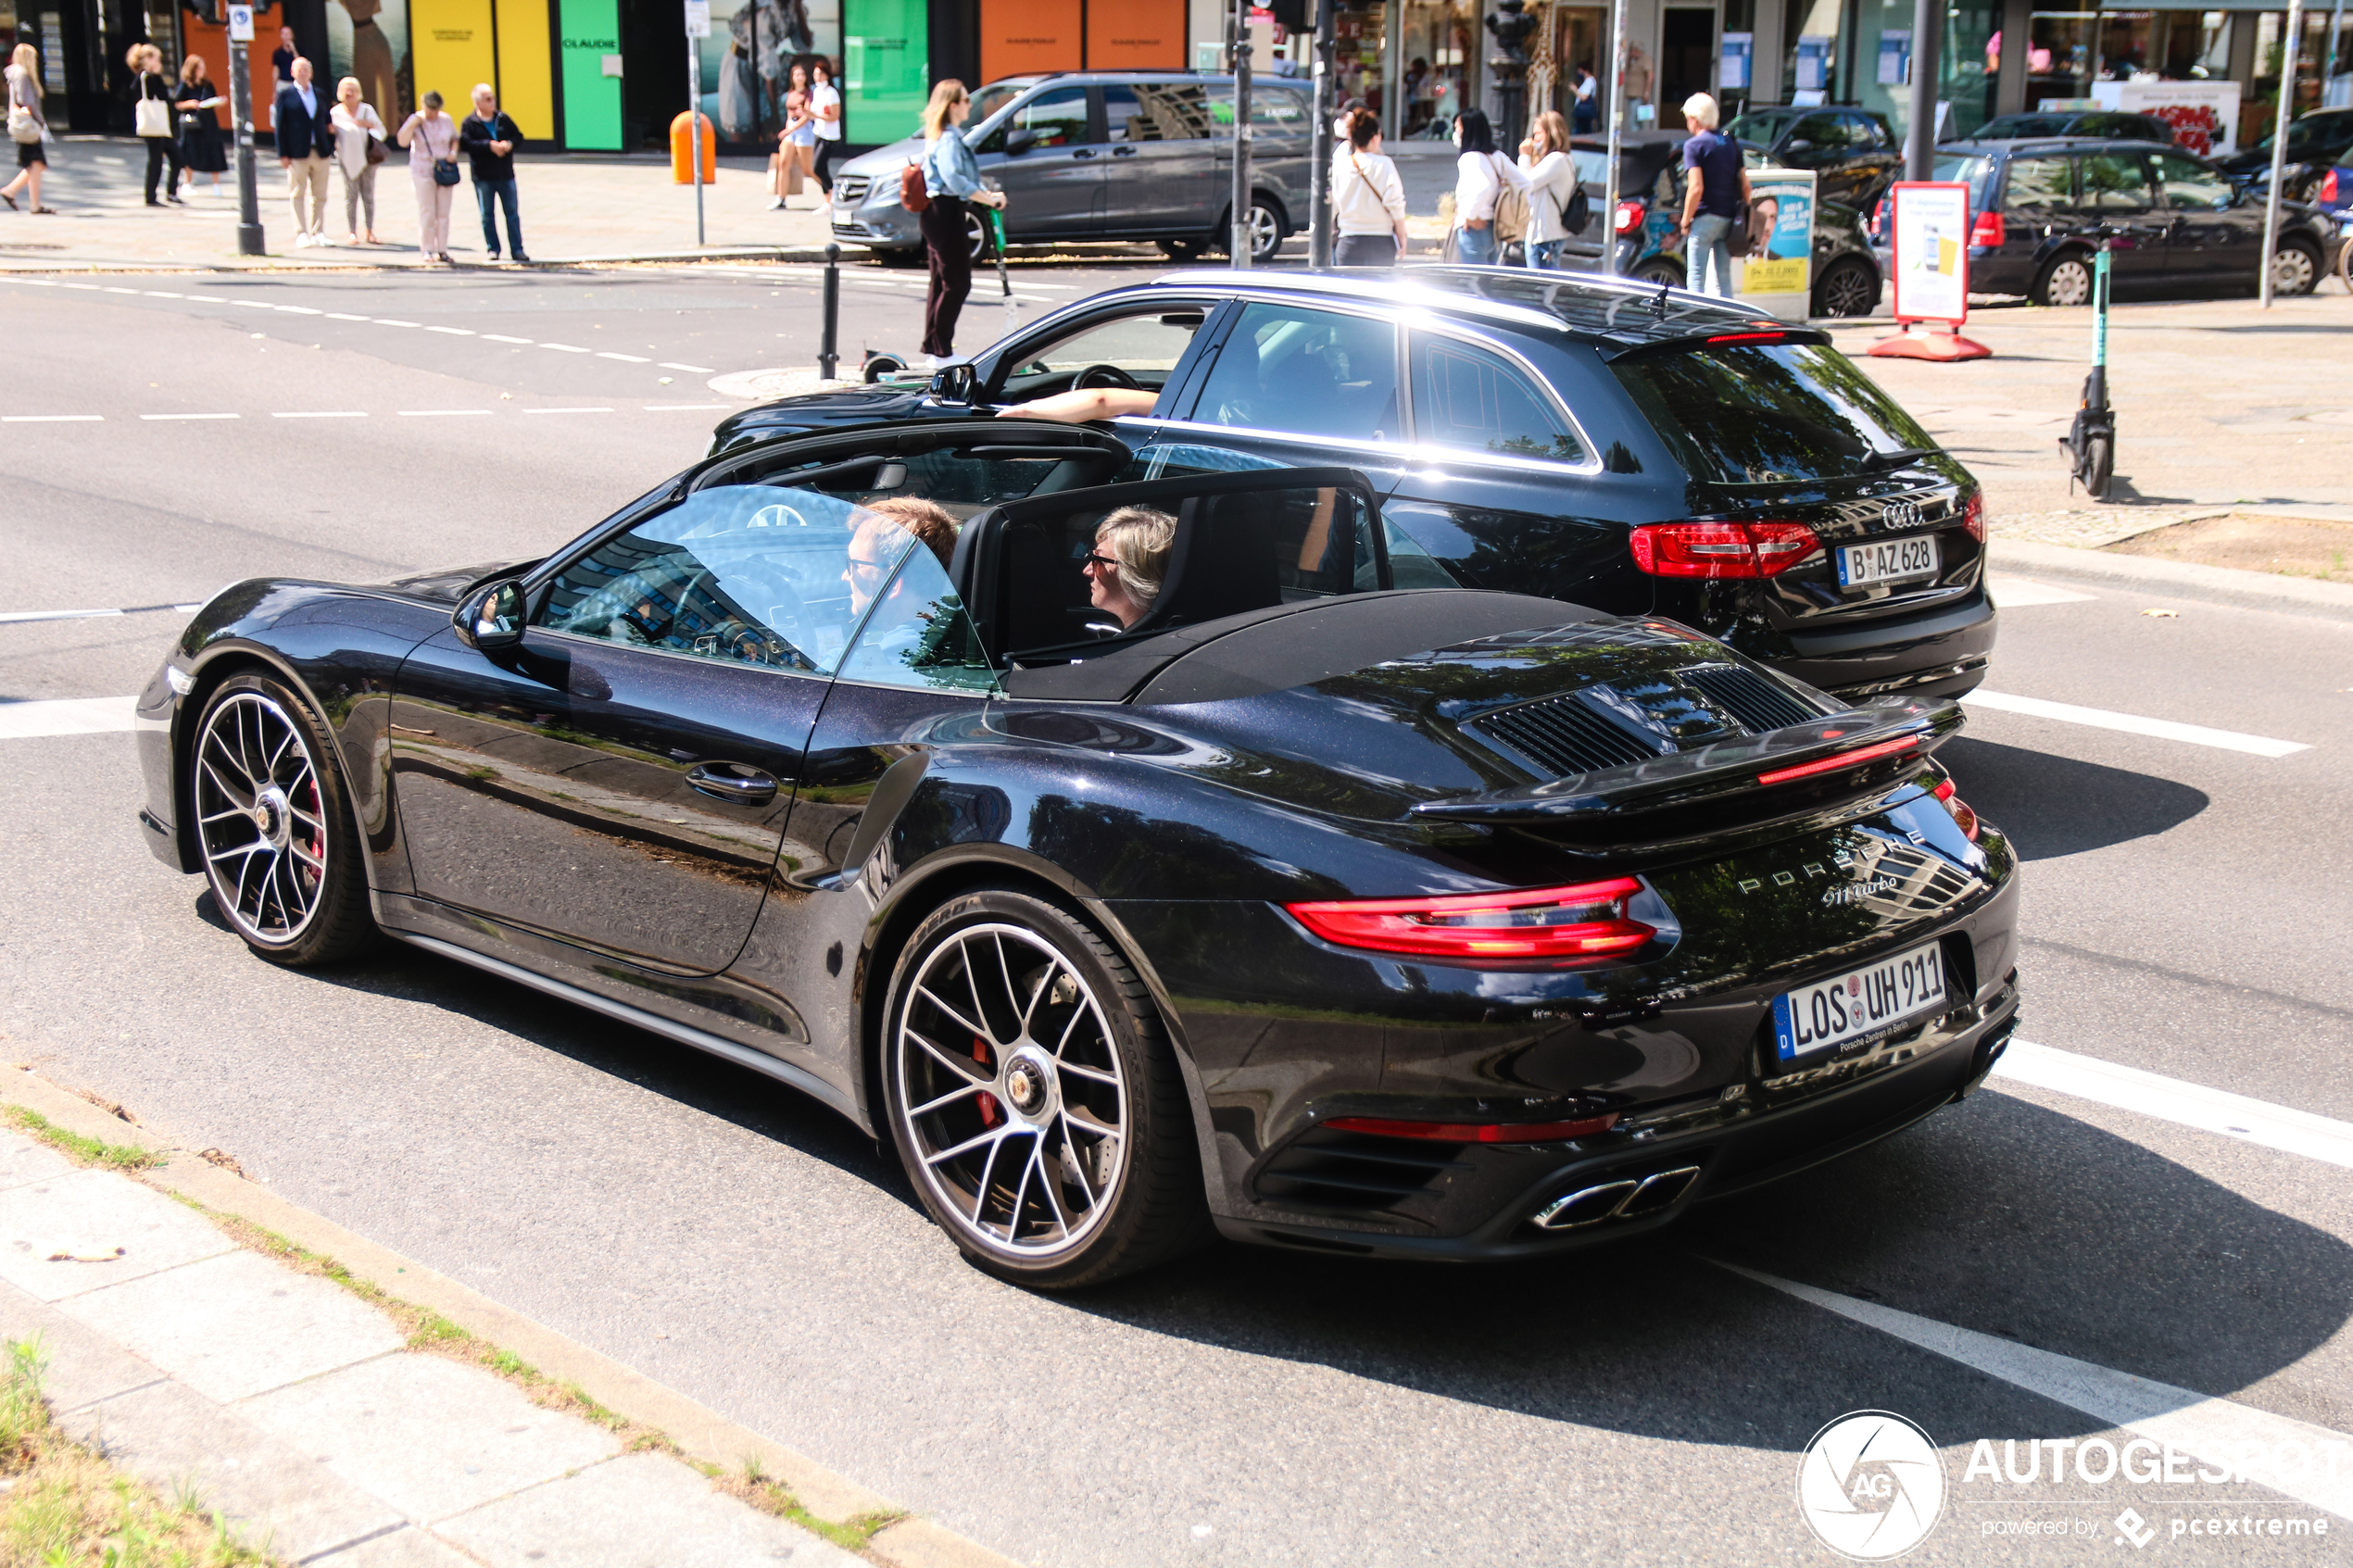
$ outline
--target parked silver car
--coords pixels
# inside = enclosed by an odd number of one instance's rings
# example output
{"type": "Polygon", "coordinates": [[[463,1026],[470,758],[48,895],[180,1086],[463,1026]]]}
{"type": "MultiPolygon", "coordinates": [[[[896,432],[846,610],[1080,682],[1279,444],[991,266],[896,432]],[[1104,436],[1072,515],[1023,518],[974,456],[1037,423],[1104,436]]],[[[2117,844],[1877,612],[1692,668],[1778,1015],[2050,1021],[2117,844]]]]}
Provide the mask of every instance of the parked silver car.
{"type": "MultiPolygon", "coordinates": [[[[1230,227],[1233,78],[1194,73],[1086,72],[1011,78],[978,88],[966,131],[986,180],[1007,194],[1007,240],[1013,245],[1114,240],[1154,240],[1173,258],[1189,260],[1227,246],[1230,227]]],[[[1313,98],[1304,81],[1254,79],[1251,117],[1253,201],[1250,216],[1254,260],[1265,261],[1308,218],[1313,98]]],[[[867,245],[886,261],[913,262],[924,254],[916,217],[900,204],[900,172],[922,156],[922,139],[912,136],[850,159],[837,171],[833,230],[836,239],[867,245]]],[[[977,216],[970,223],[975,257],[983,247],[977,216]]]]}

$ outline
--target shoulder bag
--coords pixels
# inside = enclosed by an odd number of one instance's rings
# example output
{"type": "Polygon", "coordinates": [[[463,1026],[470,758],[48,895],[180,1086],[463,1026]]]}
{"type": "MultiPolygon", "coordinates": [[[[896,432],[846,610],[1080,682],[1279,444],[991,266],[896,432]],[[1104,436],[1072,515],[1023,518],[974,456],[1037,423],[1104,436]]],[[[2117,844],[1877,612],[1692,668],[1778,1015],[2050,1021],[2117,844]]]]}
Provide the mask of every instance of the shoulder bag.
{"type": "Polygon", "coordinates": [[[363,149],[364,166],[371,167],[380,165],[386,161],[387,156],[383,140],[372,132],[368,132],[363,149]]]}
{"type": "Polygon", "coordinates": [[[141,94],[134,104],[134,132],[142,138],[170,137],[172,133],[171,118],[169,104],[162,98],[153,95],[148,78],[142,77],[141,94]]]}
{"type": "Polygon", "coordinates": [[[441,186],[457,186],[460,181],[460,169],[455,158],[443,158],[437,157],[434,159],[432,171],[434,183],[441,186]]]}
{"type": "Polygon", "coordinates": [[[33,144],[43,141],[42,126],[27,107],[11,103],[7,115],[7,128],[10,138],[19,144],[33,144]]]}
{"type": "MultiPolygon", "coordinates": [[[[1498,170],[1499,186],[1493,221],[1494,232],[1499,244],[1523,240],[1527,233],[1529,211],[1527,194],[1498,170]]],[[[1500,154],[1491,157],[1501,159],[1500,154]]]]}
{"type": "Polygon", "coordinates": [[[928,209],[930,203],[922,165],[911,160],[902,170],[900,182],[900,204],[910,212],[919,214],[928,209]]]}

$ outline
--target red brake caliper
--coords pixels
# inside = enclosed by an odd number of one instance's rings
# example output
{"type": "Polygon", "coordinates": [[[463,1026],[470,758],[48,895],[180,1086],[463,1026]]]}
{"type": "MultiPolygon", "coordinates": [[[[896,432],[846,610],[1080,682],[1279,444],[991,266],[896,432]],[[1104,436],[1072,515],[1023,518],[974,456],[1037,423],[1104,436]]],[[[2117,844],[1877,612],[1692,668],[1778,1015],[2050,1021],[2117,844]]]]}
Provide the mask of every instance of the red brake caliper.
{"type": "MultiPolygon", "coordinates": [[[[979,1113],[985,1128],[993,1128],[1002,1117],[1002,1112],[995,1097],[988,1091],[980,1091],[976,1097],[979,1113]]],[[[973,1042],[975,1063],[986,1070],[992,1067],[988,1045],[982,1037],[975,1035],[973,1042]]]]}

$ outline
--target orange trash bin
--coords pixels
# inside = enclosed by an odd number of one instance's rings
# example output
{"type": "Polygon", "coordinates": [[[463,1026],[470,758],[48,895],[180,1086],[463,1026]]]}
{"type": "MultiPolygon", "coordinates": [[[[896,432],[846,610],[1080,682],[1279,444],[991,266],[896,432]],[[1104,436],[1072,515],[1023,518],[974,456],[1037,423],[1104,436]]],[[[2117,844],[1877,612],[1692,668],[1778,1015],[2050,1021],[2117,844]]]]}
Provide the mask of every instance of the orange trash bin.
{"type": "MultiPolygon", "coordinates": [[[[691,123],[688,113],[682,112],[673,119],[670,130],[670,145],[674,183],[688,184],[695,182],[690,172],[693,161],[691,123]]],[[[708,116],[696,115],[701,125],[701,183],[708,185],[715,182],[715,138],[713,123],[708,116]]]]}

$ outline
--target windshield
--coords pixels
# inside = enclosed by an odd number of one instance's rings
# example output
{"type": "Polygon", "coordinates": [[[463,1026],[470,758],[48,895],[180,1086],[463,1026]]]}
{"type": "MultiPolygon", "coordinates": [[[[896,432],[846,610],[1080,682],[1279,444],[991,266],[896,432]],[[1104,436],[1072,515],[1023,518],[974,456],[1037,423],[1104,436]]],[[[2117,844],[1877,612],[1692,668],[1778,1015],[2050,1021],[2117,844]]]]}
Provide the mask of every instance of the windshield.
{"type": "Polygon", "coordinates": [[[1933,440],[1851,360],[1834,349],[1818,345],[1775,343],[1638,354],[1613,364],[1612,370],[1696,479],[1722,483],[1779,483],[1856,474],[1868,455],[1906,449],[1938,450],[1933,440]]]}
{"type": "Polygon", "coordinates": [[[1726,136],[1735,141],[1750,141],[1769,144],[1793,118],[1792,111],[1768,111],[1743,115],[1735,119],[1722,131],[1726,136]]]}

